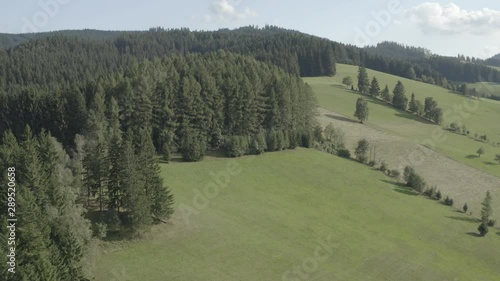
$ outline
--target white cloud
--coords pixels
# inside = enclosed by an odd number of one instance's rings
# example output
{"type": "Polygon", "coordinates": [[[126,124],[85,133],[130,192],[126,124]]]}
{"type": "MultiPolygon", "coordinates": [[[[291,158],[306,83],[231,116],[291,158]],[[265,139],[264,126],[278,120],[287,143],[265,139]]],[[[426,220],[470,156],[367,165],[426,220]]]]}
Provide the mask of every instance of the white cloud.
{"type": "Polygon", "coordinates": [[[452,3],[444,5],[427,2],[414,7],[409,11],[410,19],[419,25],[423,32],[428,33],[455,34],[461,34],[466,33],[480,35],[496,33],[500,31],[500,11],[487,8],[467,11],[452,3]]]}
{"type": "Polygon", "coordinates": [[[239,3],[240,5],[241,0],[217,0],[212,2],[210,9],[210,14],[205,15],[204,19],[208,22],[220,21],[224,22],[229,21],[235,21],[242,20],[256,16],[256,13],[252,10],[250,8],[246,7],[242,9],[238,9],[239,3]]]}

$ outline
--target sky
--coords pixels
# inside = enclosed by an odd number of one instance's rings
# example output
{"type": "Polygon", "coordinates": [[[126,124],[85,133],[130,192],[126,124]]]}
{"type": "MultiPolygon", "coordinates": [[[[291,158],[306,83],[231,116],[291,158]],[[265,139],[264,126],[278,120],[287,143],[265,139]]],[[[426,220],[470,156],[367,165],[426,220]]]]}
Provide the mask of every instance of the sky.
{"type": "Polygon", "coordinates": [[[274,25],[307,33],[344,43],[361,46],[374,45],[382,41],[393,41],[413,46],[424,47],[437,54],[452,56],[460,54],[482,58],[488,58],[500,52],[500,1],[470,0],[441,1],[385,0],[360,1],[352,0],[345,1],[311,0],[306,1],[290,0],[144,0],[140,1],[120,0],[19,0],[0,2],[0,33],[18,33],[50,31],[72,29],[125,30],[146,30],[152,27],[176,28],[185,27],[195,30],[216,30],[220,28],[234,28],[251,25],[257,26],[274,25]]]}

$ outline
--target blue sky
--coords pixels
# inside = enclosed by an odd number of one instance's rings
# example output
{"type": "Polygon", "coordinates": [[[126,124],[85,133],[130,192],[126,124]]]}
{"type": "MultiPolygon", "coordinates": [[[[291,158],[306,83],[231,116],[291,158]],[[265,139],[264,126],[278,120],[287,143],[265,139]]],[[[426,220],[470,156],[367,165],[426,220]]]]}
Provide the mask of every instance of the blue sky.
{"type": "Polygon", "coordinates": [[[383,0],[361,1],[338,1],[316,0],[303,1],[289,0],[189,0],[176,1],[146,0],[141,1],[117,0],[42,0],[26,1],[3,1],[0,5],[0,33],[17,33],[37,31],[49,31],[65,29],[144,30],[156,26],[161,26],[166,28],[187,27],[193,30],[212,30],[222,28],[233,28],[241,26],[270,24],[301,31],[345,43],[360,45],[373,44],[386,40],[395,41],[409,45],[425,47],[438,54],[455,56],[459,53],[484,58],[500,52],[500,2],[479,0],[473,1],[457,0],[453,2],[445,1],[383,0]]]}

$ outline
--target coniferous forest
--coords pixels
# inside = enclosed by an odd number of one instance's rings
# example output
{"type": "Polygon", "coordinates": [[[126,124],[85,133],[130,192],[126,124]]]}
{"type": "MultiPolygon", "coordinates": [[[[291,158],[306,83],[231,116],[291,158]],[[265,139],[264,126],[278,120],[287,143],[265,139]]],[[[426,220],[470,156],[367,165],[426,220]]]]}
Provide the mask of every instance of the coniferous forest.
{"type": "MultiPolygon", "coordinates": [[[[310,145],[316,110],[316,101],[312,91],[300,78],[299,74],[321,75],[334,73],[335,65],[333,58],[316,57],[324,53],[323,46],[313,52],[312,46],[321,46],[322,40],[305,37],[301,49],[311,51],[302,58],[316,60],[300,62],[295,52],[284,51],[285,46],[294,45],[289,42],[283,45],[269,46],[263,40],[261,49],[254,47],[242,52],[218,51],[210,51],[190,52],[179,38],[157,37],[155,31],[141,35],[121,37],[113,41],[85,40],[69,36],[55,36],[29,41],[0,53],[0,132],[2,139],[0,147],[1,170],[13,169],[12,174],[2,174],[2,182],[6,183],[15,178],[17,218],[24,223],[16,231],[17,263],[23,265],[14,276],[20,280],[88,280],[92,278],[89,269],[97,238],[105,238],[108,234],[137,236],[154,223],[162,223],[172,215],[175,198],[166,182],[160,176],[160,161],[169,161],[174,154],[186,161],[200,161],[207,153],[221,151],[232,157],[310,145]],[[317,62],[324,59],[326,63],[319,67],[317,62]]],[[[7,256],[2,254],[2,272],[6,272],[7,256]]],[[[1,239],[7,244],[9,232],[3,229],[1,239]]],[[[189,36],[189,32],[180,30],[178,37],[189,36]]],[[[2,208],[12,207],[2,200],[2,208]]],[[[6,213],[2,212],[0,219],[7,220],[6,213]]]]}

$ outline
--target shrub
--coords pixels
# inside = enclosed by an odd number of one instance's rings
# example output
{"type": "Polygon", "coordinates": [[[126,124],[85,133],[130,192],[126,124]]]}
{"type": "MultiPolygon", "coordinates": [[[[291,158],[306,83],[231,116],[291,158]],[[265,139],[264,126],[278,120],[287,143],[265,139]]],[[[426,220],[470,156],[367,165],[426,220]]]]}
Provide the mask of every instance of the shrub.
{"type": "Polygon", "coordinates": [[[491,227],[494,227],[496,223],[496,221],[497,220],[491,219],[489,220],[487,225],[491,227]]]}
{"type": "Polygon", "coordinates": [[[374,160],[370,160],[372,161],[369,161],[368,165],[371,167],[373,167],[377,164],[376,163],[374,160]]]}
{"type": "Polygon", "coordinates": [[[424,194],[430,198],[434,199],[436,196],[437,190],[436,186],[432,186],[432,187],[425,190],[424,193],[424,194]]]}
{"type": "Polygon", "coordinates": [[[182,147],[181,152],[182,156],[185,161],[194,162],[202,160],[205,155],[206,151],[206,141],[204,137],[200,134],[194,131],[191,131],[186,134],[182,143],[182,147]]]}
{"type": "Polygon", "coordinates": [[[263,153],[267,149],[266,138],[265,133],[261,132],[253,136],[249,145],[249,152],[254,155],[259,155],[263,153]]]}
{"type": "Polygon", "coordinates": [[[351,158],[351,154],[349,150],[347,149],[340,149],[337,151],[337,155],[340,157],[344,158],[349,159],[351,158]]]}
{"type": "Polygon", "coordinates": [[[330,141],[325,141],[320,143],[316,142],[313,144],[314,148],[320,151],[335,155],[337,154],[337,150],[335,149],[335,145],[330,141]]]}
{"type": "Polygon", "coordinates": [[[399,179],[399,178],[401,174],[399,170],[393,169],[395,170],[391,170],[389,173],[389,175],[392,179],[393,178],[399,179]]]}
{"type": "Polygon", "coordinates": [[[321,126],[318,125],[314,127],[313,134],[314,140],[319,142],[323,141],[323,130],[321,126]]]}
{"type": "Polygon", "coordinates": [[[383,172],[383,173],[387,173],[385,172],[389,169],[387,165],[383,160],[380,165],[379,170],[383,172]]]}
{"type": "Polygon", "coordinates": [[[420,193],[424,191],[426,186],[426,184],[425,180],[421,176],[417,174],[413,174],[410,178],[408,185],[416,191],[420,193]]]}
{"type": "Polygon", "coordinates": [[[444,204],[447,206],[453,206],[454,202],[454,200],[448,196],[447,196],[444,201],[444,204]]]}
{"type": "Polygon", "coordinates": [[[107,225],[104,223],[95,223],[93,229],[94,234],[97,238],[102,239],[106,238],[107,234],[107,225]]]}
{"type": "Polygon", "coordinates": [[[226,142],[224,146],[225,148],[226,155],[229,157],[239,157],[243,156],[247,154],[249,150],[249,146],[248,137],[244,136],[231,136],[226,139],[226,142]]]}
{"type": "Polygon", "coordinates": [[[468,209],[468,207],[467,203],[465,203],[462,209],[464,213],[466,213],[468,209]]]}
{"type": "Polygon", "coordinates": [[[437,200],[441,200],[442,196],[442,195],[441,191],[438,190],[436,194],[436,198],[437,200]]]}
{"type": "Polygon", "coordinates": [[[478,232],[479,231],[481,236],[483,237],[487,234],[489,230],[487,224],[483,223],[482,222],[478,228],[478,232]]]}
{"type": "Polygon", "coordinates": [[[414,168],[410,166],[406,166],[404,170],[403,178],[405,182],[409,185],[410,179],[413,174],[415,174],[415,172],[414,168]]]}

